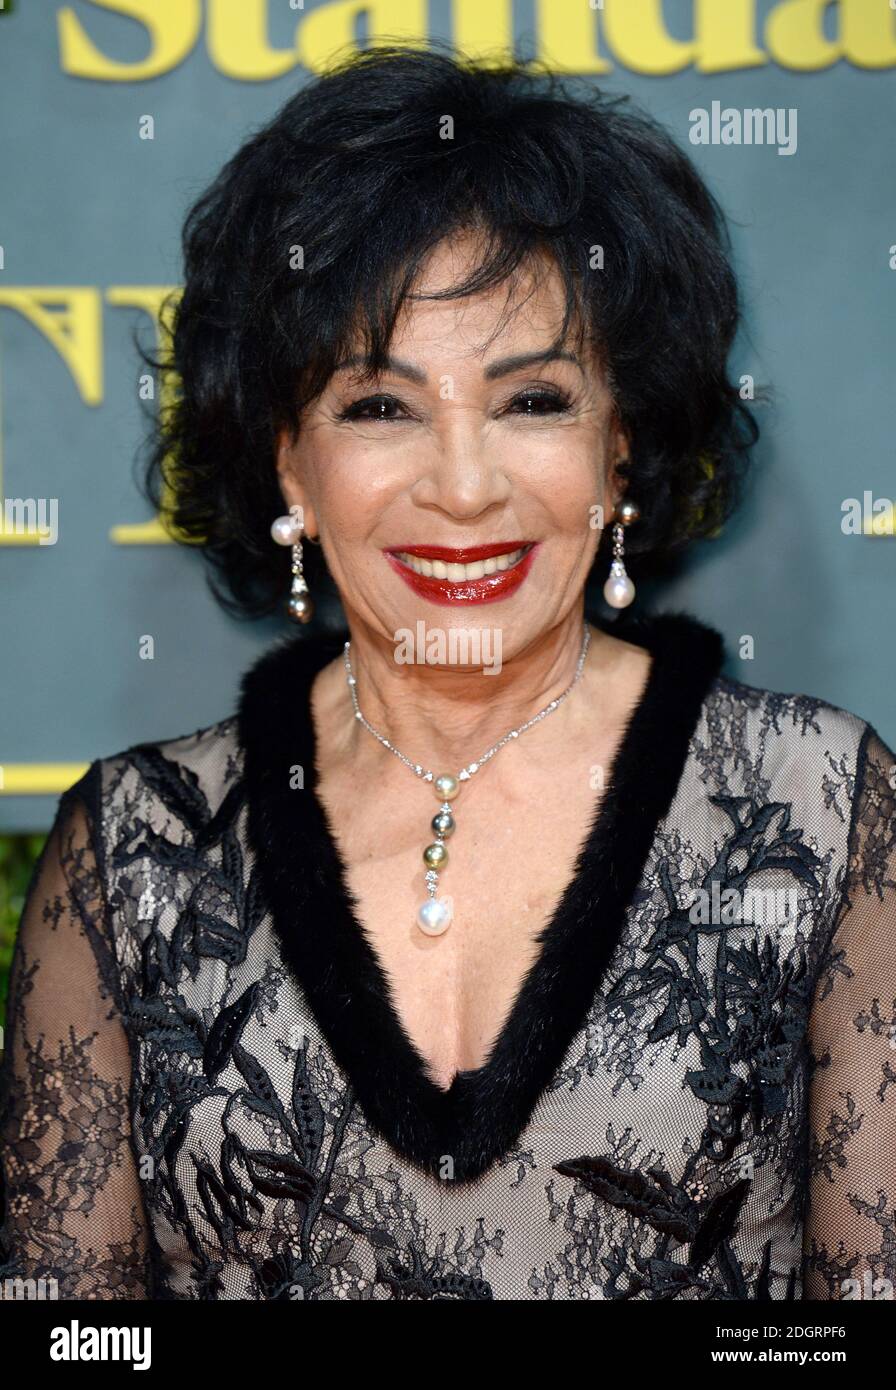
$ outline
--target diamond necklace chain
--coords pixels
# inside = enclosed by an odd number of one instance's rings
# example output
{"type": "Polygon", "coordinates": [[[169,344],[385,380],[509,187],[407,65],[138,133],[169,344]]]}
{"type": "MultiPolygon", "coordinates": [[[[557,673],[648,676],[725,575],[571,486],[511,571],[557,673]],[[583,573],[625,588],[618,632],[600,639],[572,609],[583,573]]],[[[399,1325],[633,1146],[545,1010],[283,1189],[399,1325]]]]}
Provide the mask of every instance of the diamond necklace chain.
{"type": "Polygon", "coordinates": [[[569,695],[581,677],[590,643],[590,629],[585,621],[581,648],[574,676],[564,691],[523,724],[510,730],[475,761],[462,768],[456,775],[444,774],[437,776],[434,771],[412,761],[367,720],[360,708],[356,690],[357,684],[350,658],[350,639],[344,645],[344,665],[355,718],[383,747],[393,754],[420,779],[434,785],[441,804],[439,813],[432,820],[434,839],[424,851],[428,900],[419,908],[417,921],[422,930],[430,935],[440,935],[450,925],[453,909],[446,899],[437,899],[438,873],[446,866],[448,857],[444,842],[454,832],[455,824],[451,804],[463,784],[479,771],[501,748],[555,711],[569,695]]]}

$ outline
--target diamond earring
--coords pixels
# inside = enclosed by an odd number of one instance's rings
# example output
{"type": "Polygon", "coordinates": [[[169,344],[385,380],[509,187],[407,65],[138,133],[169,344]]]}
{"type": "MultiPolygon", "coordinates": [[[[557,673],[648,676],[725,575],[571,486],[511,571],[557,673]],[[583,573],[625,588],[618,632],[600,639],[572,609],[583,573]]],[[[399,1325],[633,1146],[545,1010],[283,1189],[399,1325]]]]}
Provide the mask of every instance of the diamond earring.
{"type": "Polygon", "coordinates": [[[287,605],[287,613],[292,620],[304,624],[309,622],[313,614],[314,606],[303,571],[303,552],[302,545],[303,523],[293,512],[274,519],[271,528],[272,539],[278,544],[292,547],[292,583],[287,605]]]}
{"type": "Polygon", "coordinates": [[[640,520],[640,510],[632,500],[624,499],[616,509],[616,520],[613,526],[613,556],[608,577],[603,588],[604,599],[612,608],[621,609],[630,605],[635,597],[635,586],[626,571],[624,561],[624,528],[640,520]]]}

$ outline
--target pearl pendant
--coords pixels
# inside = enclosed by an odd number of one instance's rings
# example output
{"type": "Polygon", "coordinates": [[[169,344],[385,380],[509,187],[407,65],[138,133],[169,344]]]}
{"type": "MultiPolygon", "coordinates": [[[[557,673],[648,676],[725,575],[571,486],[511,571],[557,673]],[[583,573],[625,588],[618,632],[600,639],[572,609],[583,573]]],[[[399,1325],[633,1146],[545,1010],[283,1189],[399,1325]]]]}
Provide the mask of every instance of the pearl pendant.
{"type": "Polygon", "coordinates": [[[418,908],[417,919],[417,924],[424,933],[429,936],[439,936],[447,930],[451,923],[453,914],[451,905],[448,900],[433,897],[428,899],[418,908]]]}
{"type": "Polygon", "coordinates": [[[424,862],[429,870],[437,870],[445,867],[448,860],[448,853],[443,844],[439,842],[434,842],[426,847],[423,853],[424,862]]]}
{"type": "Polygon", "coordinates": [[[625,571],[614,564],[611,568],[611,572],[603,588],[604,599],[612,607],[618,609],[625,608],[631,604],[635,596],[635,586],[625,571]]]}
{"type": "Polygon", "coordinates": [[[434,790],[440,801],[449,801],[453,799],[457,796],[459,789],[459,783],[457,778],[449,774],[443,774],[436,778],[434,785],[434,790]]]}
{"type": "Polygon", "coordinates": [[[305,580],[299,575],[294,575],[291,591],[287,603],[287,613],[292,620],[303,624],[309,622],[314,612],[314,605],[305,580]]]}
{"type": "Polygon", "coordinates": [[[439,872],[447,866],[449,856],[444,841],[455,830],[455,821],[451,811],[450,803],[457,795],[460,789],[460,780],[449,773],[435,777],[433,784],[434,790],[441,804],[438,814],[432,818],[431,826],[437,838],[424,849],[423,857],[426,868],[426,881],[430,896],[418,909],[416,923],[427,936],[439,936],[447,930],[453,918],[453,911],[450,900],[440,899],[435,896],[438,886],[439,872]]]}

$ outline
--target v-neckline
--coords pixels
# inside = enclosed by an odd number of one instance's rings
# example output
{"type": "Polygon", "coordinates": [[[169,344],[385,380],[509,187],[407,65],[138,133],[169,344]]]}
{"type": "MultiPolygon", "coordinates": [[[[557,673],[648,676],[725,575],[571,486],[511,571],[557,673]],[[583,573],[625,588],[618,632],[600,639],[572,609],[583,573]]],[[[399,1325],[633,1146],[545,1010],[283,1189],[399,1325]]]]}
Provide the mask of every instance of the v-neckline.
{"type": "Polygon", "coordinates": [[[383,966],[356,914],[358,904],[347,883],[346,870],[317,790],[316,742],[310,694],[316,674],[342,652],[346,634],[293,639],[270,650],[244,677],[238,716],[248,814],[247,830],[261,886],[285,966],[292,972],[338,1065],[344,1072],[370,1125],[404,1158],[428,1172],[462,1182],[474,1180],[515,1145],[585,1020],[618,941],[659,825],[674,797],[708,690],[719,673],[724,655],[721,634],[683,614],[667,614],[617,623],[613,632],[647,649],[652,657],[646,683],[619,742],[605,789],[556,910],[536,939],[539,947],[485,1062],[477,1069],[458,1073],[447,1090],[437,1085],[398,1017],[383,966]],[[302,768],[304,789],[294,790],[294,768],[302,768]]]}

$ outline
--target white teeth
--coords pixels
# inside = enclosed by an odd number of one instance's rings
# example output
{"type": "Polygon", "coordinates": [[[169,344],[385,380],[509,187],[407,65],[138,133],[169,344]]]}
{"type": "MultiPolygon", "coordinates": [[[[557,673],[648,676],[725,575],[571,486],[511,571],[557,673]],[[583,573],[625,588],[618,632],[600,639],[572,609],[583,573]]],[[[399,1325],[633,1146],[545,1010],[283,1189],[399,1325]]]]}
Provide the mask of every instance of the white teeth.
{"type": "Polygon", "coordinates": [[[469,582],[500,571],[504,571],[516,564],[526,552],[525,547],[505,554],[466,564],[444,562],[440,560],[429,560],[412,556],[403,552],[395,552],[401,562],[422,576],[449,580],[455,582],[469,582]]]}

